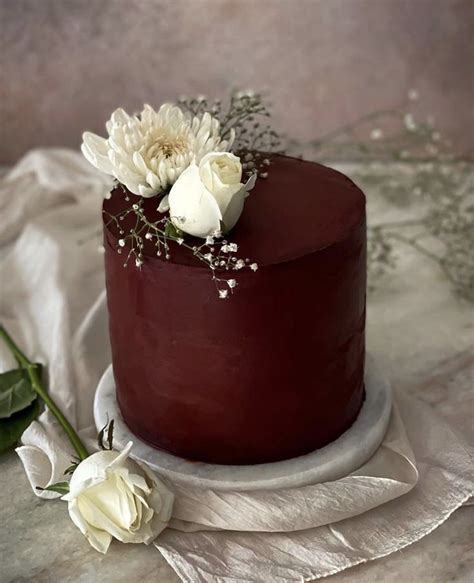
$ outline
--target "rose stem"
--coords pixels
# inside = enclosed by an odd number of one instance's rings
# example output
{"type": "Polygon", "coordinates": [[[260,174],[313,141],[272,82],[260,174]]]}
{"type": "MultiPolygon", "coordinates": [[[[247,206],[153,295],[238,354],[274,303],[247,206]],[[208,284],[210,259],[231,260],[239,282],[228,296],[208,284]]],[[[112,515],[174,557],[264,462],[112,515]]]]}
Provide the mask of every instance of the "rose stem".
{"type": "Polygon", "coordinates": [[[22,351],[18,347],[3,326],[0,324],[0,338],[2,338],[20,365],[27,371],[33,389],[42,400],[56,418],[68,436],[69,440],[81,461],[87,458],[89,454],[77,433],[61,411],[55,402],[45,389],[38,373],[38,366],[30,361],[22,351]]]}

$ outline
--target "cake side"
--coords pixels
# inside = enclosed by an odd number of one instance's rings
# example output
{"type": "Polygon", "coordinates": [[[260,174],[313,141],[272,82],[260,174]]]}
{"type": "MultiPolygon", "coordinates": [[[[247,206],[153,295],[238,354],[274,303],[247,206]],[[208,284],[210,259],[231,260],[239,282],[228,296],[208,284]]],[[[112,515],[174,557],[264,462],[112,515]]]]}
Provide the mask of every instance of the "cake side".
{"type": "MultiPolygon", "coordinates": [[[[260,262],[259,271],[239,274],[238,293],[225,303],[217,297],[208,273],[174,251],[170,262],[151,256],[151,248],[140,270],[131,265],[124,269],[122,256],[117,253],[117,237],[108,227],[105,231],[105,257],[111,343],[118,399],[123,417],[134,433],[153,445],[187,458],[226,464],[261,463],[297,456],[323,446],[339,436],[355,420],[363,400],[366,262],[365,200],[361,191],[345,176],[323,166],[279,156],[268,179],[261,182],[249,197],[242,217],[231,236],[245,254],[260,262]]],[[[103,206],[111,211],[122,203],[118,192],[103,206]]]]}

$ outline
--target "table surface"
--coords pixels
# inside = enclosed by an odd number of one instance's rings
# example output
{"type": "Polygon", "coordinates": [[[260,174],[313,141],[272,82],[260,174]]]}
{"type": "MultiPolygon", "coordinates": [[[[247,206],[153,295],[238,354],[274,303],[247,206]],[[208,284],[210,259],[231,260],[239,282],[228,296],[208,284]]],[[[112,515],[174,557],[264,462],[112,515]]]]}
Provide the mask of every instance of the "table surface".
{"type": "MultiPolygon", "coordinates": [[[[367,329],[368,347],[382,365],[395,387],[417,396],[447,418],[468,441],[473,441],[472,421],[474,409],[473,372],[473,347],[474,313],[472,304],[456,297],[438,266],[409,247],[399,247],[398,267],[380,282],[377,290],[369,295],[367,329]]],[[[131,581],[172,583],[180,580],[156,549],[142,545],[113,544],[106,557],[92,550],[71,522],[62,501],[42,501],[33,495],[19,460],[14,451],[0,457],[0,582],[84,582],[131,581]]],[[[466,582],[474,580],[474,506],[466,506],[459,509],[443,524],[428,536],[403,550],[389,556],[329,577],[328,582],[407,582],[438,583],[450,581],[466,582]]],[[[368,198],[369,221],[412,215],[415,211],[411,201],[393,201],[380,190],[377,181],[363,179],[368,169],[350,165],[343,169],[365,188],[368,198]]],[[[393,164],[373,167],[373,173],[385,173],[395,179],[400,172],[400,165],[393,164]]],[[[411,164],[404,169],[405,174],[416,176],[419,166],[411,164]]]]}

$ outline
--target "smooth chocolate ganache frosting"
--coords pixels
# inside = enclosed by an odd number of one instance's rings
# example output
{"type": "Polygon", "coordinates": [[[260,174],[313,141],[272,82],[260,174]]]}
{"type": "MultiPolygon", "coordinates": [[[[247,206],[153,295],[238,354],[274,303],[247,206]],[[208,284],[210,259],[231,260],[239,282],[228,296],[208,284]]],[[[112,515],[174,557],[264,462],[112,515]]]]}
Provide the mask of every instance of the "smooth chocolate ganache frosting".
{"type": "MultiPolygon", "coordinates": [[[[299,456],[321,447],[340,436],[355,420],[363,402],[365,308],[366,292],[366,246],[365,195],[344,175],[321,165],[284,156],[274,156],[268,178],[258,180],[245,205],[244,212],[228,238],[239,245],[239,256],[259,264],[256,272],[246,269],[236,273],[238,285],[228,299],[219,299],[208,268],[176,244],[170,245],[171,259],[156,257],[156,249],[145,242],[143,265],[138,270],[132,262],[124,268],[124,254],[117,253],[119,235],[113,223],[105,227],[105,264],[111,346],[118,401],[123,418],[133,433],[153,446],[189,459],[222,464],[256,464],[299,456]]],[[[104,211],[116,215],[131,205],[134,195],[117,188],[104,203],[104,211]]],[[[144,201],[146,212],[159,218],[157,198],[144,201]]],[[[130,217],[125,217],[124,230],[130,227],[130,217]]]]}

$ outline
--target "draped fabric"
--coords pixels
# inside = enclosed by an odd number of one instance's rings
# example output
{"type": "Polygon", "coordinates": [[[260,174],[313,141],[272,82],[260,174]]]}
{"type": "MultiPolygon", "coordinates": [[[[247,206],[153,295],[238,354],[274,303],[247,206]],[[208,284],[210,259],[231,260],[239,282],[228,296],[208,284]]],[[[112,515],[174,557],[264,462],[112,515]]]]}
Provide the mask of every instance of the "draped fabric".
{"type": "MultiPolygon", "coordinates": [[[[176,502],[171,526],[154,543],[183,581],[203,582],[264,581],[278,582],[312,580],[402,549],[432,531],[473,494],[472,450],[460,433],[428,405],[399,391],[386,438],[373,457],[354,473],[337,481],[284,490],[248,492],[220,492],[175,485],[176,502]]],[[[32,150],[0,181],[0,319],[32,360],[47,363],[49,390],[91,447],[96,435],[92,412],[93,397],[99,379],[110,362],[105,304],[101,234],[101,200],[111,184],[93,169],[75,151],[57,150],[32,150]]],[[[67,442],[47,411],[26,431],[17,450],[36,496],[55,497],[54,493],[34,489],[60,480],[72,454],[67,442]]],[[[16,365],[0,345],[0,365],[4,371],[16,365]]]]}

